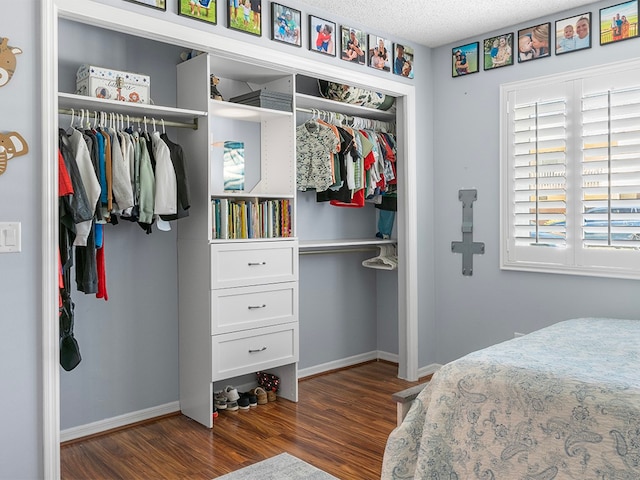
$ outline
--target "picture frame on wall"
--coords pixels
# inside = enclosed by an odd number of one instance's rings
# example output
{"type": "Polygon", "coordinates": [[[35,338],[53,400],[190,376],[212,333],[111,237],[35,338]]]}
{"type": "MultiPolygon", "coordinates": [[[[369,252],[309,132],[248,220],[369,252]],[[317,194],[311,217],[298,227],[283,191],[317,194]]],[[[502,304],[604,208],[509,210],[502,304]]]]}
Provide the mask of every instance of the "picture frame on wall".
{"type": "Polygon", "coordinates": [[[633,0],[600,9],[600,45],[604,45],[618,42],[637,37],[638,35],[638,0],[633,0]]]}
{"type": "Polygon", "coordinates": [[[166,0],[124,0],[126,1],[137,4],[164,11],[166,11],[166,0]]]}
{"type": "Polygon", "coordinates": [[[559,55],[585,49],[591,48],[591,12],[581,14],[560,20],[555,22],[555,54],[559,55]]]}
{"type": "Polygon", "coordinates": [[[262,4],[262,0],[228,0],[227,25],[228,29],[239,31],[257,36],[262,36],[262,24],[261,20],[262,4]]]}
{"type": "Polygon", "coordinates": [[[389,72],[391,71],[391,64],[393,59],[392,46],[390,40],[371,34],[368,37],[368,65],[373,68],[389,72]]]}
{"type": "Polygon", "coordinates": [[[341,59],[354,63],[365,65],[366,63],[366,33],[361,30],[355,28],[342,25],[341,30],[341,59]]]}
{"type": "Polygon", "coordinates": [[[513,46],[514,32],[510,32],[491,37],[483,40],[483,68],[485,71],[512,65],[514,64],[513,46]]]}
{"type": "Polygon", "coordinates": [[[479,72],[479,41],[452,48],[452,77],[460,77],[479,72]]]}
{"type": "Polygon", "coordinates": [[[309,50],[319,53],[336,57],[336,23],[309,14],[309,50]]]}
{"type": "Polygon", "coordinates": [[[414,77],[415,53],[413,48],[404,44],[396,43],[394,45],[393,73],[408,78],[413,79],[414,77]]]}
{"type": "Polygon", "coordinates": [[[521,63],[551,56],[551,23],[545,23],[518,30],[518,62],[521,63]]]}
{"type": "Polygon", "coordinates": [[[302,43],[301,21],[302,16],[300,11],[278,3],[271,2],[271,40],[280,42],[299,47],[301,47],[302,43]]]}
{"type": "Polygon", "coordinates": [[[217,24],[217,0],[178,0],[178,14],[187,17],[214,25],[217,24]]]}

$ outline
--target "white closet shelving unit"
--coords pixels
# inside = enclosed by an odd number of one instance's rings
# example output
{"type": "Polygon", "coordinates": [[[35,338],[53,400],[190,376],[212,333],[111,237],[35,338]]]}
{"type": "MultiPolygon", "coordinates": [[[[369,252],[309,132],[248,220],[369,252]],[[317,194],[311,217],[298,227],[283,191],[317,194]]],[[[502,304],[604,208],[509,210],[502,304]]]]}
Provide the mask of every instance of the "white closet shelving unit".
{"type": "Polygon", "coordinates": [[[180,221],[178,236],[180,342],[180,401],[182,412],[206,426],[212,427],[213,393],[225,387],[225,380],[247,374],[268,370],[282,378],[278,395],[297,402],[298,320],[298,245],[295,236],[295,162],[294,117],[291,111],[276,110],[210,99],[210,75],[215,74],[220,80],[219,88],[226,99],[264,88],[293,96],[293,76],[286,72],[228,60],[204,54],[177,65],[178,105],[188,109],[207,109],[209,115],[196,131],[179,131],[179,140],[188,157],[192,204],[189,217],[180,221]],[[216,221],[215,204],[218,200],[238,205],[277,204],[290,209],[290,231],[264,232],[256,238],[248,238],[243,230],[221,237],[213,232],[216,221]],[[245,185],[242,191],[225,191],[223,179],[223,145],[225,141],[243,142],[245,158],[245,185]]]}

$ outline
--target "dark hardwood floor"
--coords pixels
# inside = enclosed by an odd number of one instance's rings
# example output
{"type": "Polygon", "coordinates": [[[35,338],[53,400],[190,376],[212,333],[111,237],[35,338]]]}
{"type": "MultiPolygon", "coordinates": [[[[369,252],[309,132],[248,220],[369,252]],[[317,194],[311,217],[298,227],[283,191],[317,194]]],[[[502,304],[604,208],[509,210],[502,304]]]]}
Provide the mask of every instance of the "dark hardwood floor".
{"type": "Polygon", "coordinates": [[[391,399],[392,393],[419,383],[397,379],[397,366],[386,362],[373,362],[302,380],[299,384],[299,403],[282,399],[244,411],[220,413],[212,430],[180,414],[168,416],[94,437],[73,441],[61,446],[61,476],[62,480],[111,479],[170,479],[209,480],[283,452],[287,452],[343,480],[360,480],[379,479],[386,438],[395,426],[396,408],[391,399]]]}

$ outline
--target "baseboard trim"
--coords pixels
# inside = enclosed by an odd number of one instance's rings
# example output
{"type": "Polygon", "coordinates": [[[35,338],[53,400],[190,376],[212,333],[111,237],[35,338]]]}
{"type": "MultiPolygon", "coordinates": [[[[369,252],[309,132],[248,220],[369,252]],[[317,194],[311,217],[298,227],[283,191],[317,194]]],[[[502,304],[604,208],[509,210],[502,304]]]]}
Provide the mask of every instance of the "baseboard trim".
{"type": "Polygon", "coordinates": [[[62,443],[116,429],[140,422],[170,414],[180,411],[180,403],[177,401],[141,410],[98,421],[76,427],[74,427],[60,431],[60,442],[62,443]]]}
{"type": "Polygon", "coordinates": [[[298,378],[300,379],[354,366],[358,364],[365,363],[377,360],[382,360],[397,364],[399,355],[378,351],[369,352],[329,362],[298,370],[298,378]]]}
{"type": "Polygon", "coordinates": [[[418,374],[419,378],[428,377],[426,376],[432,375],[443,366],[440,364],[431,364],[424,367],[419,368],[418,370],[418,374]]]}

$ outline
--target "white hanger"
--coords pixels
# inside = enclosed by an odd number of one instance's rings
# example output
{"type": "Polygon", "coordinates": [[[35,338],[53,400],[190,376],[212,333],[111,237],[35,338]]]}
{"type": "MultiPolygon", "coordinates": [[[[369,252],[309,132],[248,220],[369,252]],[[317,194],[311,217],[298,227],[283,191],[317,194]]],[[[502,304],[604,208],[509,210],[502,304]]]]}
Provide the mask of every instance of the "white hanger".
{"type": "Polygon", "coordinates": [[[69,127],[72,128],[73,126],[74,119],[75,115],[75,112],[73,108],[71,108],[71,119],[69,127]]]}
{"type": "Polygon", "coordinates": [[[385,270],[396,270],[398,267],[398,262],[396,250],[396,246],[391,244],[387,244],[383,245],[379,245],[379,254],[375,257],[362,261],[363,267],[385,270]]]}
{"type": "Polygon", "coordinates": [[[165,134],[166,134],[165,127],[164,119],[162,118],[160,119],[162,126],[162,133],[165,134]]]}

